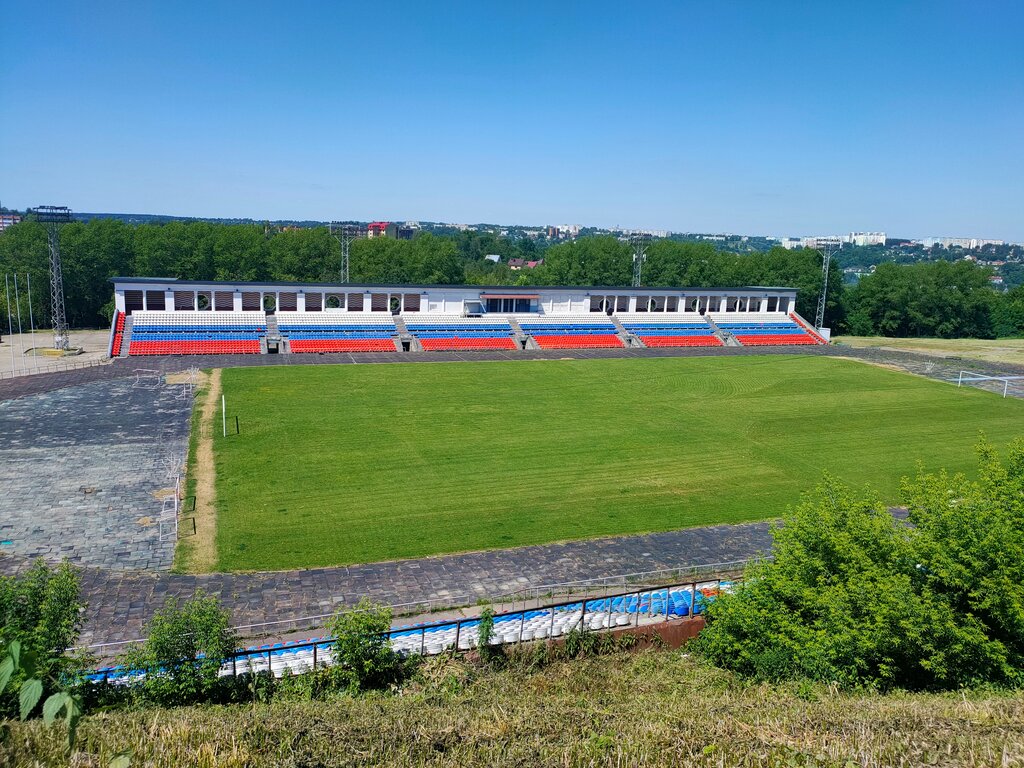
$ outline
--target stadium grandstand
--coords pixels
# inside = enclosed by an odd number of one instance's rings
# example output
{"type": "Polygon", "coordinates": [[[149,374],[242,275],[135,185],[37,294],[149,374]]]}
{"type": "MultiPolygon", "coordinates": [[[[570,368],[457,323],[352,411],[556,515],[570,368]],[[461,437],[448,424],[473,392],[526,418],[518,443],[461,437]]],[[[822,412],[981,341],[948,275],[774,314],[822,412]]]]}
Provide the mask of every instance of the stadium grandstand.
{"type": "Polygon", "coordinates": [[[753,287],[709,289],[661,288],[500,287],[415,285],[362,285],[315,283],[206,282],[171,279],[114,277],[115,311],[110,330],[109,355],[114,356],[222,354],[314,354],[380,352],[427,352],[440,350],[638,348],[651,347],[794,346],[826,344],[828,339],[795,312],[796,290],[782,287],[753,287]]]}

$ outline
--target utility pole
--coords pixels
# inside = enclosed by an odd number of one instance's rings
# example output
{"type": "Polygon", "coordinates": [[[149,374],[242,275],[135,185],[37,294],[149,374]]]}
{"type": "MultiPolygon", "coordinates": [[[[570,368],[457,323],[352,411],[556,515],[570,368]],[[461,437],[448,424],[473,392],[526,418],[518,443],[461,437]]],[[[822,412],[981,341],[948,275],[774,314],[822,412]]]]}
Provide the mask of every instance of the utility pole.
{"type": "Polygon", "coordinates": [[[650,241],[650,236],[645,233],[635,233],[630,236],[629,240],[633,254],[633,272],[632,287],[640,287],[642,284],[642,272],[643,266],[646,260],[647,249],[650,241]]]}
{"type": "Polygon", "coordinates": [[[60,226],[73,220],[73,214],[67,206],[40,206],[31,210],[40,223],[44,224],[47,230],[49,254],[51,306],[54,342],[54,349],[65,350],[69,348],[69,331],[65,314],[64,293],[59,238],[60,226]]]}
{"type": "Polygon", "coordinates": [[[834,245],[830,244],[826,244],[822,254],[823,255],[822,276],[822,287],[817,308],[815,322],[815,328],[820,331],[823,324],[828,286],[830,263],[832,258],[834,245]]]}

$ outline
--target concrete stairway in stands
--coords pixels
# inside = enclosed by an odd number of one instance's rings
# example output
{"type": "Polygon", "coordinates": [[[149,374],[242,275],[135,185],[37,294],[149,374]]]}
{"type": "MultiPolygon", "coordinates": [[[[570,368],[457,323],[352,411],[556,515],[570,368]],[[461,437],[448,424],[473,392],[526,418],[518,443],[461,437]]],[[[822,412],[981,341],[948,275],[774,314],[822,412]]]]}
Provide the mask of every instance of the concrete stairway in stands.
{"type": "Polygon", "coordinates": [[[708,325],[710,326],[714,333],[722,342],[724,346],[731,347],[740,347],[742,346],[738,340],[730,333],[723,330],[708,316],[704,314],[703,318],[708,325]]]}
{"type": "Polygon", "coordinates": [[[122,338],[122,343],[119,357],[129,357],[129,349],[132,333],[133,318],[129,314],[125,319],[124,328],[122,338]]]}
{"type": "Polygon", "coordinates": [[[508,316],[507,320],[509,325],[514,332],[517,346],[522,349],[539,349],[539,347],[534,339],[525,332],[519,324],[516,318],[508,316]]]}
{"type": "Polygon", "coordinates": [[[405,345],[408,344],[408,351],[422,351],[422,346],[419,341],[412,335],[407,326],[403,317],[396,315],[393,318],[398,335],[396,342],[396,351],[405,351],[405,345]]]}
{"type": "Polygon", "coordinates": [[[646,348],[646,344],[637,336],[631,333],[624,327],[619,319],[613,314],[608,317],[615,327],[618,333],[620,339],[625,347],[630,348],[646,348]]]}
{"type": "Polygon", "coordinates": [[[278,348],[279,352],[285,351],[282,336],[281,338],[276,315],[270,314],[266,315],[267,325],[267,331],[265,336],[261,340],[261,354],[267,354],[267,341],[275,338],[278,342],[278,348]]]}

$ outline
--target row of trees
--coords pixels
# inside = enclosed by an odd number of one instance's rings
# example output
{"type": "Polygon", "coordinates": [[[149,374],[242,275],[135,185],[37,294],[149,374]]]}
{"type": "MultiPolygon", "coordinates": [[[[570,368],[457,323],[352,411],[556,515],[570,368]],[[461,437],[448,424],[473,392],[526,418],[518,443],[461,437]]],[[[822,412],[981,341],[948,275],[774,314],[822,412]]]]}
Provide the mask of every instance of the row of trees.
{"type": "Polygon", "coordinates": [[[967,261],[950,262],[939,261],[909,265],[881,264],[872,275],[864,277],[857,285],[844,291],[841,329],[855,335],[877,335],[893,337],[992,338],[1024,334],[1024,288],[1018,287],[1004,293],[994,290],[990,281],[991,270],[967,261]]]}
{"type": "MultiPolygon", "coordinates": [[[[324,228],[267,230],[260,226],[177,222],[132,226],[111,218],[66,224],[61,233],[67,316],[73,328],[106,324],[112,311],[110,277],[145,276],[208,280],[337,281],[341,258],[340,243],[324,228]]],[[[350,279],[355,283],[616,286],[631,284],[633,266],[630,246],[612,237],[586,237],[541,249],[534,241],[463,231],[450,237],[422,233],[410,241],[389,239],[355,240],[351,246],[350,279]],[[543,259],[543,264],[532,270],[512,271],[507,264],[511,258],[543,259]],[[484,258],[493,253],[502,257],[500,264],[484,258]]],[[[991,288],[989,270],[966,261],[939,261],[908,265],[884,264],[854,287],[844,286],[838,264],[831,271],[825,321],[834,331],[864,335],[966,337],[990,338],[1024,333],[1024,287],[1002,294],[991,288]]],[[[798,312],[813,319],[821,286],[821,256],[817,251],[775,249],[742,255],[720,250],[712,243],[660,240],[650,244],[642,282],[648,287],[785,286],[798,290],[798,312]]],[[[0,232],[0,272],[32,276],[32,317],[44,324],[48,319],[46,234],[42,226],[30,220],[0,232]]],[[[23,293],[20,304],[22,325],[29,325],[29,302],[23,293]]],[[[0,294],[0,311],[8,312],[0,294]]]]}

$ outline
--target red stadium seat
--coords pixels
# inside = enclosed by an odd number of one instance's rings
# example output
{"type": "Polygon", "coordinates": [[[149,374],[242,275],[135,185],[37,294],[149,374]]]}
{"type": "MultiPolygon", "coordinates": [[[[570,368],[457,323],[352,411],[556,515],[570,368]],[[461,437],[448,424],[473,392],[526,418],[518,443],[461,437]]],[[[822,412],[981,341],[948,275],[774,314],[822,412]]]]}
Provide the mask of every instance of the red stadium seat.
{"type": "Polygon", "coordinates": [[[290,350],[294,353],[325,353],[348,352],[395,352],[396,348],[392,339],[294,339],[289,341],[290,350]]]}
{"type": "Polygon", "coordinates": [[[713,347],[722,346],[722,342],[716,336],[710,335],[702,336],[641,336],[639,337],[647,347],[651,348],[664,347],[713,347]]]}
{"type": "Polygon", "coordinates": [[[542,349],[602,348],[619,348],[623,346],[621,340],[616,335],[538,335],[534,334],[533,337],[542,349]]]}
{"type": "Polygon", "coordinates": [[[791,345],[817,345],[819,342],[807,334],[789,334],[769,335],[736,335],[735,337],[742,346],[768,346],[791,345]]]}
{"type": "Polygon", "coordinates": [[[795,313],[792,313],[788,316],[819,344],[823,345],[827,345],[828,342],[821,336],[817,333],[815,329],[809,326],[800,319],[795,313]]]}
{"type": "Polygon", "coordinates": [[[449,350],[496,349],[516,349],[517,345],[511,337],[499,338],[425,338],[420,340],[423,349],[427,351],[449,350]]]}

